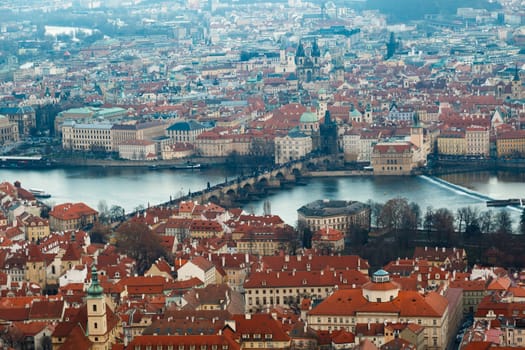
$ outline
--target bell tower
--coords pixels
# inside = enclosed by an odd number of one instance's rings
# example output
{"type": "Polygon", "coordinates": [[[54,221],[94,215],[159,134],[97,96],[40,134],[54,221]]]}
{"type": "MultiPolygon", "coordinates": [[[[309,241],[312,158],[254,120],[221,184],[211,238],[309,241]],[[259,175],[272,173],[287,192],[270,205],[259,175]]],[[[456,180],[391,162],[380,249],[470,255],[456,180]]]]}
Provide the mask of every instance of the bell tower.
{"type": "Polygon", "coordinates": [[[98,274],[94,265],[92,268],[92,275],[91,284],[87,291],[87,306],[88,324],[87,331],[89,339],[93,344],[92,349],[96,350],[101,349],[106,349],[109,339],[107,320],[106,302],[102,287],[100,285],[98,279],[98,274]]]}

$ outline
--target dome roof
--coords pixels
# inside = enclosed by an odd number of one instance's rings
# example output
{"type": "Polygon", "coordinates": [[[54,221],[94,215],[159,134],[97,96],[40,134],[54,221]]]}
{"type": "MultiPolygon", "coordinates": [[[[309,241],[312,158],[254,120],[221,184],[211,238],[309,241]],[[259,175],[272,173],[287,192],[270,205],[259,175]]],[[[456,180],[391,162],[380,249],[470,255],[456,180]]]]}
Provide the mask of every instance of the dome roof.
{"type": "Polygon", "coordinates": [[[87,290],[87,294],[89,298],[98,298],[102,296],[103,294],[103,289],[100,285],[98,279],[98,274],[96,269],[94,265],[92,268],[92,279],[91,284],[87,290]]]}
{"type": "Polygon", "coordinates": [[[388,276],[389,274],[388,272],[382,269],[377,270],[373,275],[376,276],[388,276]]]}
{"type": "Polygon", "coordinates": [[[301,115],[300,119],[300,123],[314,123],[318,122],[318,118],[316,114],[311,112],[305,112],[301,115]]]}

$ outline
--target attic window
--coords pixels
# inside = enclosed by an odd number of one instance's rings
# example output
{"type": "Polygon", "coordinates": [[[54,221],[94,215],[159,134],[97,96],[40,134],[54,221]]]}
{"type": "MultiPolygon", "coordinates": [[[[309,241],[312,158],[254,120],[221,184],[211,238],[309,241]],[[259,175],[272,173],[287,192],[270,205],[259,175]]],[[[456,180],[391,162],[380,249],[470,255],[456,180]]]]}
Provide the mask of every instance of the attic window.
{"type": "Polygon", "coordinates": [[[272,339],[272,334],[265,334],[265,339],[272,339]]]}
{"type": "Polygon", "coordinates": [[[303,279],[302,283],[304,284],[302,285],[306,285],[307,284],[307,280],[305,279],[303,279]]]}

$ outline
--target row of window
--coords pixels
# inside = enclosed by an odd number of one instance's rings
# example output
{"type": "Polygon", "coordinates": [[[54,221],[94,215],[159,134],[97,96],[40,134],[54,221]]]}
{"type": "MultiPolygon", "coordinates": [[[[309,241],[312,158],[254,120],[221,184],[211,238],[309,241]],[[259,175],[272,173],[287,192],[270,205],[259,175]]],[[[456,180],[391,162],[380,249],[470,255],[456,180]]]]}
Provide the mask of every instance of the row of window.
{"type": "Polygon", "coordinates": [[[176,346],[172,345],[165,345],[167,346],[159,345],[154,346],[150,345],[143,346],[139,345],[135,345],[134,350],[198,350],[219,350],[219,348],[222,350],[228,350],[229,346],[225,344],[221,345],[214,344],[210,345],[187,345],[189,346],[181,345],[176,346]]]}

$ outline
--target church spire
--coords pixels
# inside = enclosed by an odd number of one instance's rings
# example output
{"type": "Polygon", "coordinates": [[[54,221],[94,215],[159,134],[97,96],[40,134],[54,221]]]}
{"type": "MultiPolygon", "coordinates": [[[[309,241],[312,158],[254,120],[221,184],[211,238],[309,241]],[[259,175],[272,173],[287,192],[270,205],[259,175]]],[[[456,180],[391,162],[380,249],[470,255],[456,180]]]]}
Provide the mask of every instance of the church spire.
{"type": "Polygon", "coordinates": [[[519,82],[520,81],[519,72],[518,66],[516,64],[515,69],[515,73],[513,79],[513,81],[519,82]]]}
{"type": "Polygon", "coordinates": [[[98,298],[102,297],[103,293],[103,289],[100,285],[98,279],[98,273],[95,266],[93,264],[92,271],[92,275],[91,284],[88,289],[87,292],[88,298],[98,298]]]}

